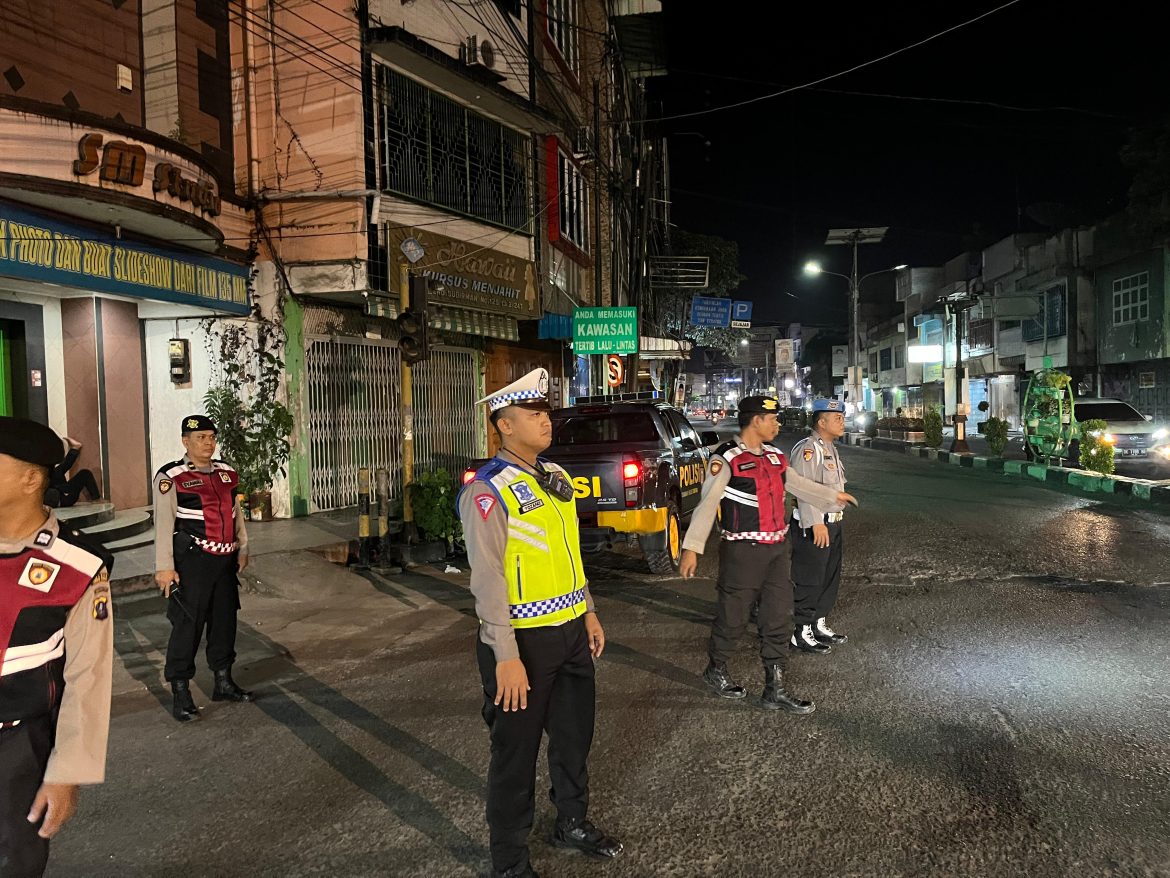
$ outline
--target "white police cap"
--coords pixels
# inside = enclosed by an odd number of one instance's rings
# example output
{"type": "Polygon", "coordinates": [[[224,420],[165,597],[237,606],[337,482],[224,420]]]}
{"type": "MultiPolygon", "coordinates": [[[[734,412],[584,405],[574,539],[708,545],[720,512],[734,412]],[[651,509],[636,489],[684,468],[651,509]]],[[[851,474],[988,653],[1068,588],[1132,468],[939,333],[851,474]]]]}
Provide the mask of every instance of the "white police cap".
{"type": "Polygon", "coordinates": [[[509,406],[516,405],[549,409],[547,396],[549,383],[548,371],[541,367],[528,373],[516,381],[493,393],[477,401],[477,404],[486,403],[492,413],[509,406]]]}

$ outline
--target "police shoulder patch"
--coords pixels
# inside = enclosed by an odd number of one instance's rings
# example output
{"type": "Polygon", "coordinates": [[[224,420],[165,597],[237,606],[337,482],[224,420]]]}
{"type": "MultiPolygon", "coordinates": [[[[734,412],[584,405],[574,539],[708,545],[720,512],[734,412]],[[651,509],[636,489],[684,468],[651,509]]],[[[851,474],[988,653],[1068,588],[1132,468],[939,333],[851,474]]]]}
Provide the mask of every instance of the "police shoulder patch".
{"type": "Polygon", "coordinates": [[[173,486],[172,480],[164,478],[158,482],[158,487],[161,494],[165,494],[169,492],[173,486]]]}
{"type": "Polygon", "coordinates": [[[92,610],[93,618],[97,620],[107,620],[109,613],[109,594],[104,594],[94,598],[92,610]]]}
{"type": "Polygon", "coordinates": [[[722,457],[714,457],[710,463],[710,475],[717,475],[723,467],[723,461],[722,457]]]}
{"type": "Polygon", "coordinates": [[[814,456],[814,450],[811,448],[805,448],[802,455],[804,461],[811,461],[814,456]]]}
{"type": "Polygon", "coordinates": [[[475,496],[474,501],[480,512],[482,519],[486,521],[497,502],[496,498],[490,494],[481,494],[475,496]]]}

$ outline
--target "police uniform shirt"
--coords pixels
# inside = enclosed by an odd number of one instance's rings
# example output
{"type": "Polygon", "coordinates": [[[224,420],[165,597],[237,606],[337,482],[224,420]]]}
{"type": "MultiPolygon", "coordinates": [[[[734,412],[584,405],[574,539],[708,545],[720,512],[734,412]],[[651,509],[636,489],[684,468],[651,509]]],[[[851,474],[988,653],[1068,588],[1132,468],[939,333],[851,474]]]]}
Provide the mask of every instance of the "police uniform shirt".
{"type": "MultiPolygon", "coordinates": [[[[176,519],[179,514],[178,496],[181,486],[175,482],[184,472],[210,474],[227,465],[215,459],[208,467],[196,467],[185,454],[180,461],[166,465],[156,473],[153,483],[153,494],[155,525],[155,571],[174,570],[173,541],[176,519]]],[[[242,558],[248,554],[247,536],[243,511],[233,497],[234,540],[238,545],[238,554],[242,558]]]]}
{"type": "MultiPolygon", "coordinates": [[[[702,555],[722,499],[731,477],[731,469],[721,455],[712,455],[707,467],[707,474],[702,486],[701,501],[692,514],[692,519],[683,541],[682,548],[702,555]]],[[[805,477],[803,473],[794,470],[792,461],[789,461],[789,469],[784,473],[785,490],[800,499],[805,498],[823,505],[836,504],[837,489],[827,487],[805,477]]],[[[743,442],[737,434],[736,441],[740,449],[747,453],[755,454],[743,442]]]]}
{"type": "MultiPolygon", "coordinates": [[[[471,569],[470,588],[475,600],[477,615],[480,621],[480,636],[485,645],[492,649],[498,662],[518,658],[519,654],[509,609],[508,588],[503,566],[508,535],[508,515],[501,502],[492,503],[485,514],[475,499],[485,494],[494,496],[494,489],[484,480],[475,480],[463,490],[459,503],[459,516],[463,524],[465,544],[471,569]]],[[[596,612],[587,582],[584,586],[586,612],[596,612]]]]}
{"type": "Polygon", "coordinates": [[[41,675],[34,690],[39,704],[30,704],[19,675],[30,672],[49,671],[53,662],[62,662],[64,685],[61,690],[54,743],[43,782],[61,784],[95,784],[104,781],[112,688],[113,616],[107,567],[99,549],[89,549],[74,530],[63,531],[52,513],[45,523],[25,539],[12,542],[0,540],[0,675],[5,685],[0,685],[0,723],[35,718],[28,714],[52,707],[52,684],[47,688],[41,675]],[[66,606],[53,598],[79,593],[65,615],[63,627],[54,632],[44,632],[45,611],[66,606]],[[28,625],[38,629],[31,636],[28,625]],[[31,637],[38,642],[22,644],[31,637]]]}
{"type": "Polygon", "coordinates": [[[808,528],[818,523],[823,523],[825,514],[843,512],[844,506],[836,501],[836,493],[845,491],[846,480],[840,457],[834,443],[823,439],[820,435],[814,432],[793,447],[790,468],[812,482],[832,488],[834,496],[831,502],[798,496],[797,511],[801,527],[808,528]]]}

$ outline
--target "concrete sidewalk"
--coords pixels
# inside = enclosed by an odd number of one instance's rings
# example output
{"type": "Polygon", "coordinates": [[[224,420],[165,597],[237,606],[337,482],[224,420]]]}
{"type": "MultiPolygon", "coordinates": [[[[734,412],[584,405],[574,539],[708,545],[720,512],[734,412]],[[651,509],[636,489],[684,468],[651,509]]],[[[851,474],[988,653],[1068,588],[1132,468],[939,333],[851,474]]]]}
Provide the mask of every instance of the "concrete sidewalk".
{"type": "MultiPolygon", "coordinates": [[[[250,557],[253,562],[260,556],[279,553],[287,554],[304,550],[314,550],[321,553],[331,550],[339,555],[342,562],[350,540],[356,540],[358,531],[356,509],[346,509],[332,512],[320,513],[304,518],[275,520],[270,522],[248,522],[247,527],[250,557]]],[[[154,546],[153,544],[117,552],[111,578],[115,594],[133,592],[145,587],[153,587],[154,561],[154,546]]]]}

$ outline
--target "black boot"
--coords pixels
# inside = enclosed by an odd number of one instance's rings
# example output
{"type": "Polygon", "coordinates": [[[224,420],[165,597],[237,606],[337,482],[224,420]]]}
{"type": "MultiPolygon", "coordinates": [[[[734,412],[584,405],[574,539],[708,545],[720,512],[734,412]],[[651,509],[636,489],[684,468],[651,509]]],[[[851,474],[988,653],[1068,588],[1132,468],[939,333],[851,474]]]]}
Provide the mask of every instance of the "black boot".
{"type": "Polygon", "coordinates": [[[200,719],[200,715],[191,695],[188,680],[173,680],[171,684],[173,696],[173,705],[172,712],[175,719],[181,722],[188,722],[200,719]]]}
{"type": "Polygon", "coordinates": [[[765,668],[765,686],[762,696],[762,707],[771,710],[781,710],[798,714],[807,714],[815,711],[815,704],[810,701],[800,699],[788,694],[784,686],[783,669],[779,664],[767,664],[765,668]]]}
{"type": "Polygon", "coordinates": [[[613,858],[623,850],[622,844],[617,840],[607,836],[586,819],[572,818],[558,818],[550,841],[556,846],[574,848],[595,856],[613,858]]]}
{"type": "Polygon", "coordinates": [[[715,690],[720,697],[731,699],[739,699],[745,697],[746,691],[743,687],[737,684],[731,676],[725,663],[716,661],[712,659],[702,675],[702,679],[715,690]]]}
{"type": "Polygon", "coordinates": [[[492,874],[493,878],[539,878],[538,874],[534,871],[529,862],[502,870],[493,869],[492,874]]]}
{"type": "Polygon", "coordinates": [[[819,617],[813,626],[813,633],[816,640],[822,644],[831,645],[837,645],[844,644],[849,638],[845,635],[836,633],[828,624],[826,617],[819,617]]]}
{"type": "Polygon", "coordinates": [[[790,647],[804,652],[823,655],[831,652],[831,647],[817,639],[814,633],[814,626],[805,624],[796,629],[790,642],[790,647]]]}
{"type": "Polygon", "coordinates": [[[237,702],[250,702],[254,700],[253,692],[242,690],[232,679],[230,667],[214,672],[215,682],[212,698],[213,702],[223,700],[237,702]]]}

